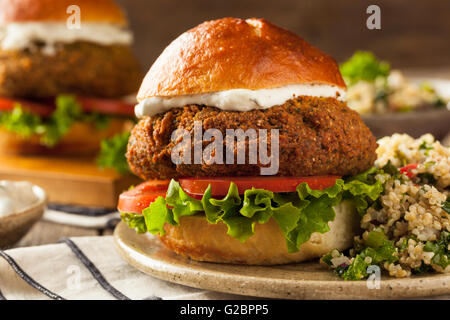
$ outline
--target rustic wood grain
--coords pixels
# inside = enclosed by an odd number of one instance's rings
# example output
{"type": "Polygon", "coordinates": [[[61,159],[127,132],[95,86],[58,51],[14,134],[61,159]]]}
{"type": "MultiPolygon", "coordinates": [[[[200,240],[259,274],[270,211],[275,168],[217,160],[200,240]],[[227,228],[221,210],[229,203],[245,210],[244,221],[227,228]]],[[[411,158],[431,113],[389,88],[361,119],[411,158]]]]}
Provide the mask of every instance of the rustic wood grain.
{"type": "Polygon", "coordinates": [[[342,0],[338,1],[324,0],[270,0],[266,1],[252,0],[243,1],[239,0],[217,1],[204,0],[182,1],[171,0],[163,1],[133,0],[118,0],[127,11],[135,34],[135,51],[144,68],[148,69],[166,46],[178,35],[204,21],[230,16],[243,18],[256,17],[265,18],[300,35],[312,44],[331,54],[339,61],[345,60],[356,50],[371,50],[397,68],[427,66],[443,67],[443,65],[450,66],[450,42],[448,38],[450,31],[450,1],[446,0],[425,1],[421,0],[358,0],[342,0]],[[370,30],[366,29],[367,7],[376,3],[381,9],[381,30],[370,30]]]}

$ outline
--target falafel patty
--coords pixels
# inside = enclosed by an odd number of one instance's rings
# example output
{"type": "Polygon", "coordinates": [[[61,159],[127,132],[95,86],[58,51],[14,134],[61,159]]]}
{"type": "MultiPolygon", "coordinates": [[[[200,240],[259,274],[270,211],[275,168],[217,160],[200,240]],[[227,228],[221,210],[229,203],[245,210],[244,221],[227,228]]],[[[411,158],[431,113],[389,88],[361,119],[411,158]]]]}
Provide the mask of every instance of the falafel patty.
{"type": "Polygon", "coordinates": [[[62,93],[70,93],[91,96],[110,98],[119,97],[134,93],[138,90],[141,79],[141,69],[129,46],[121,45],[104,46],[86,42],[77,42],[70,44],[58,44],[54,54],[49,54],[42,52],[42,45],[37,44],[31,49],[26,49],[18,51],[0,51],[0,96],[31,98],[47,98],[56,96],[62,93]]]}
{"type": "MultiPolygon", "coordinates": [[[[208,129],[219,129],[225,138],[226,129],[268,129],[279,129],[279,165],[278,176],[354,175],[371,167],[376,159],[376,140],[357,113],[349,108],[345,103],[332,98],[322,98],[303,96],[288,101],[282,105],[276,106],[263,110],[255,110],[244,112],[223,111],[214,107],[194,105],[189,105],[150,117],[143,118],[133,129],[128,145],[127,158],[133,172],[144,179],[161,179],[185,177],[246,176],[260,176],[261,164],[222,164],[174,164],[171,159],[171,152],[177,142],[171,142],[171,134],[177,129],[185,129],[193,135],[194,121],[202,121],[203,132],[208,129]]],[[[203,141],[203,147],[212,142],[203,141]]],[[[246,140],[246,151],[250,142],[246,140]]],[[[191,151],[195,142],[192,138],[191,151]]]]}

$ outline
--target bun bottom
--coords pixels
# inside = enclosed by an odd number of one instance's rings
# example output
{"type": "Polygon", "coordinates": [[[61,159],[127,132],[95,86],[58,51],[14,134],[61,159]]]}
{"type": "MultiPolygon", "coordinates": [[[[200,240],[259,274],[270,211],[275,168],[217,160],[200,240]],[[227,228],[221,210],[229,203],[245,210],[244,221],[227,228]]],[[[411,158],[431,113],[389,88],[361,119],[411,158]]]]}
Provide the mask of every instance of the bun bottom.
{"type": "Polygon", "coordinates": [[[330,231],[324,234],[314,233],[308,242],[304,243],[296,253],[288,253],[285,238],[276,221],[272,218],[265,224],[255,224],[255,234],[244,243],[226,234],[227,228],[224,223],[212,224],[208,223],[204,217],[194,216],[181,217],[180,226],[165,225],[166,235],[159,237],[165,246],[179,254],[198,261],[251,265],[274,265],[300,262],[320,257],[333,249],[344,250],[352,246],[354,236],[359,232],[359,217],[353,205],[348,202],[343,202],[334,208],[336,212],[335,220],[330,223],[330,231]]]}
{"type": "Polygon", "coordinates": [[[123,131],[126,127],[128,120],[117,118],[112,118],[107,129],[98,130],[93,123],[78,122],[72,125],[70,129],[54,147],[47,147],[39,143],[39,136],[35,135],[28,138],[24,138],[17,134],[0,128],[0,154],[17,155],[59,155],[63,156],[76,155],[94,155],[99,151],[101,141],[123,131]]]}

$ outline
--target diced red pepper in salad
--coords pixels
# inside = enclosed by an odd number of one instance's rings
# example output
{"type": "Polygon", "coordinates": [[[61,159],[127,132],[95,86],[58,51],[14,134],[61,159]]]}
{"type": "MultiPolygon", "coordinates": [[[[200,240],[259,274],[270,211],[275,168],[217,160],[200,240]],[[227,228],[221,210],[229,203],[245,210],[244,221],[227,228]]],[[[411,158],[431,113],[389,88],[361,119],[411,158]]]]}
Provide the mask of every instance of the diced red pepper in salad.
{"type": "Polygon", "coordinates": [[[412,171],[418,168],[418,164],[409,164],[405,166],[401,168],[400,167],[400,172],[410,178],[413,178],[415,175],[412,171]]]}

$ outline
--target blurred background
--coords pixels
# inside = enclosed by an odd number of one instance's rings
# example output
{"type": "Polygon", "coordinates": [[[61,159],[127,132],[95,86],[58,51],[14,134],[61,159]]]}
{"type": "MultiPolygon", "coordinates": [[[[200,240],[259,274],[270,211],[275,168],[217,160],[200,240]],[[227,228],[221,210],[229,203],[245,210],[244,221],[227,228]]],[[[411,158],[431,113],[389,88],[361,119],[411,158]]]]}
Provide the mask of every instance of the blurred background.
{"type": "Polygon", "coordinates": [[[350,0],[279,0],[275,1],[243,0],[214,1],[208,0],[181,1],[169,0],[162,1],[148,0],[118,0],[127,11],[136,37],[135,50],[144,68],[148,69],[164,48],[178,35],[204,21],[229,16],[242,18],[260,17],[293,31],[309,42],[335,57],[339,61],[344,61],[356,50],[370,50],[380,58],[389,61],[394,68],[411,69],[450,68],[450,0],[444,0],[386,0],[382,1],[350,0]],[[381,30],[367,30],[366,25],[366,9],[371,3],[381,7],[381,30]]]}

